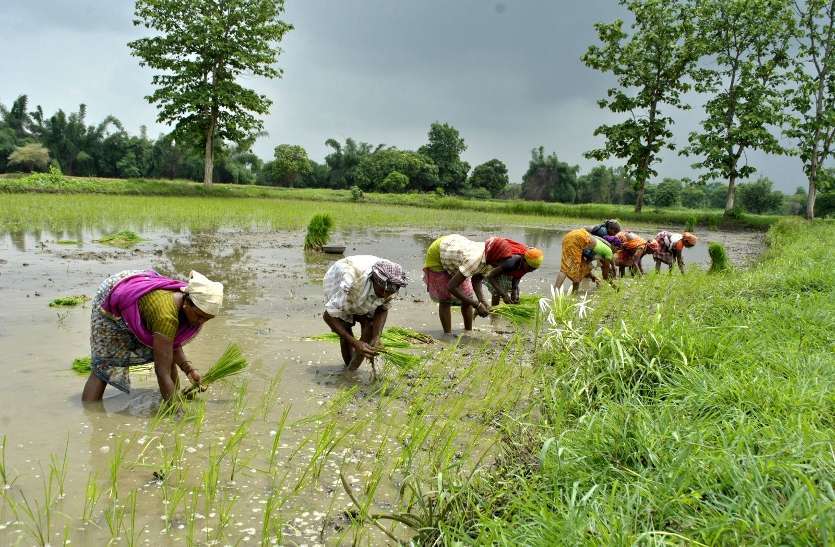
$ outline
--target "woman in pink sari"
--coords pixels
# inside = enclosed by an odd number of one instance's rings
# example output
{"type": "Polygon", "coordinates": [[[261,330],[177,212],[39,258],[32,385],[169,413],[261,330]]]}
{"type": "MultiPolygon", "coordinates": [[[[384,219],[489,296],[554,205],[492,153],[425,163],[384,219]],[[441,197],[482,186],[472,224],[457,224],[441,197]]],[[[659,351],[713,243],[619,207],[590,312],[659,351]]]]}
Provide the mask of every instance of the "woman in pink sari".
{"type": "Polygon", "coordinates": [[[91,373],[82,392],[82,402],[100,401],[107,383],[129,394],[130,390],[129,366],[153,363],[162,398],[168,401],[177,391],[179,378],[177,368],[181,369],[193,383],[199,384],[201,377],[184,355],[183,348],[200,330],[203,324],[219,312],[223,297],[223,285],[209,280],[200,273],[192,271],[188,283],[164,277],[153,271],[123,271],[106,279],[99,288],[93,301],[91,323],[91,373]]]}

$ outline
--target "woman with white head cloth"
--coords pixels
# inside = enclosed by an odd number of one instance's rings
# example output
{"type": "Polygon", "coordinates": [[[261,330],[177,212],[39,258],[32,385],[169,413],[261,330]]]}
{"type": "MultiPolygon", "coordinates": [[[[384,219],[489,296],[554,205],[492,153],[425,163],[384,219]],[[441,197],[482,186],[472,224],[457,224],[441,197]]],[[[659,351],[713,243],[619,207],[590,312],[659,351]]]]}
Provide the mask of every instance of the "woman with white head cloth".
{"type": "Polygon", "coordinates": [[[178,367],[194,384],[199,384],[201,377],[185,356],[183,346],[196,336],[204,323],[219,313],[223,298],[223,284],[210,280],[198,272],[191,271],[188,283],[168,278],[148,269],[148,271],[124,271],[107,278],[100,286],[93,301],[91,323],[91,373],[82,392],[82,402],[100,401],[108,383],[124,392],[130,393],[129,366],[153,363],[162,398],[168,400],[177,392],[179,380],[178,367]]]}

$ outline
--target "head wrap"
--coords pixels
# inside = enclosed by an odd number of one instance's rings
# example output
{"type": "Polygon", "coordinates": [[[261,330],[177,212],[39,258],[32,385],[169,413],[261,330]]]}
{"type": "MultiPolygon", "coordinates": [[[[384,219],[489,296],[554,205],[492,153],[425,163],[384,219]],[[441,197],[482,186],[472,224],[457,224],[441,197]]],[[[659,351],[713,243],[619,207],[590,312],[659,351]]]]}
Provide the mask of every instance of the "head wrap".
{"type": "Polygon", "coordinates": [[[408,284],[408,279],[401,265],[385,259],[381,259],[372,266],[372,275],[379,283],[395,285],[398,289],[404,287],[408,284]]]}
{"type": "Polygon", "coordinates": [[[200,273],[195,271],[191,271],[188,284],[180,290],[186,294],[194,305],[206,314],[214,316],[219,313],[223,299],[223,284],[219,282],[215,282],[210,280],[200,273]]]}
{"type": "Polygon", "coordinates": [[[693,247],[697,243],[698,239],[695,235],[689,232],[684,232],[682,235],[682,240],[687,247],[693,247]]]}
{"type": "Polygon", "coordinates": [[[531,247],[527,249],[524,255],[524,259],[528,266],[534,269],[539,268],[543,262],[544,256],[543,251],[535,247],[531,247]]]}

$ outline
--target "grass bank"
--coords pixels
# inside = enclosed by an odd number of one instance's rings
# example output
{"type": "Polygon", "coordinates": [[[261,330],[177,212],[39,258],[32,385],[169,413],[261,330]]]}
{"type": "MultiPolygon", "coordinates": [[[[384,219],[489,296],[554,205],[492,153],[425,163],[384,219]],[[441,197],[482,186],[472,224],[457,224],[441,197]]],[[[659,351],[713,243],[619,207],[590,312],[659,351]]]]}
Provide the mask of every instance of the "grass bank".
{"type": "MultiPolygon", "coordinates": [[[[536,202],[519,200],[478,200],[431,194],[386,194],[366,193],[363,198],[364,203],[419,207],[446,210],[465,210],[485,213],[550,217],[599,219],[616,218],[632,222],[685,225],[690,222],[697,226],[730,229],[750,229],[765,230],[781,217],[771,215],[742,215],[738,218],[727,219],[720,210],[670,209],[648,209],[637,215],[629,205],[595,204],[571,204],[536,202]]],[[[245,185],[216,184],[206,189],[202,184],[188,181],[83,178],[46,175],[35,175],[26,177],[0,177],[0,193],[112,194],[121,195],[263,198],[343,202],[352,202],[351,192],[347,190],[313,189],[298,189],[245,185]]]]}
{"type": "Polygon", "coordinates": [[[447,484],[446,498],[456,500],[434,533],[445,543],[552,545],[717,544],[826,545],[835,539],[835,365],[833,361],[835,313],[835,231],[833,224],[783,221],[768,232],[769,251],[753,269],[714,275],[691,270],[686,276],[652,275],[615,291],[601,290],[586,307],[571,299],[555,298],[550,319],[544,323],[535,365],[537,389],[526,414],[510,421],[496,464],[462,484],[447,484]]]}

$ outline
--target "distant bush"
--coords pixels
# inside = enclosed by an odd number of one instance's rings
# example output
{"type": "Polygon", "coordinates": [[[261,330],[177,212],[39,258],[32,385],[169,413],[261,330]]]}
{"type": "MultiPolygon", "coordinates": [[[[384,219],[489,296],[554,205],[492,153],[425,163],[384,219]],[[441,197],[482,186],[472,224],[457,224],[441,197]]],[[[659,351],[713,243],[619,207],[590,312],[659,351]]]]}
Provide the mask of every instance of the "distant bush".
{"type": "Polygon", "coordinates": [[[358,202],[364,200],[364,195],[362,190],[357,186],[352,186],[350,190],[351,196],[352,201],[358,202]]]}

